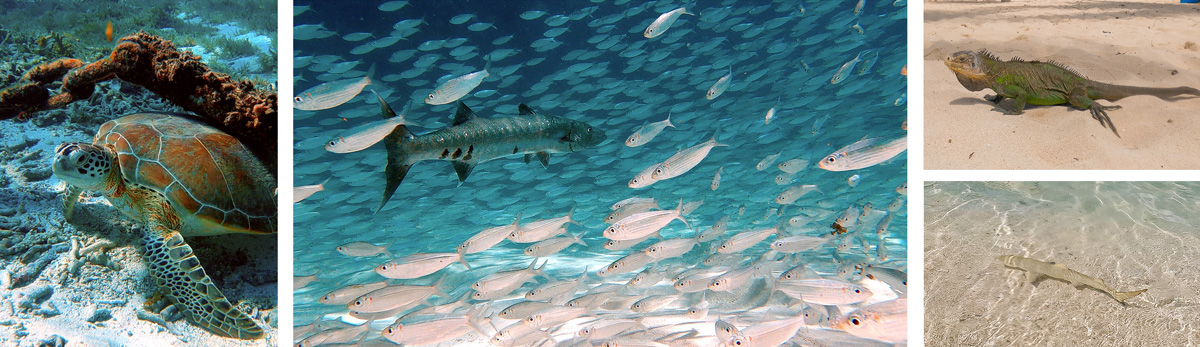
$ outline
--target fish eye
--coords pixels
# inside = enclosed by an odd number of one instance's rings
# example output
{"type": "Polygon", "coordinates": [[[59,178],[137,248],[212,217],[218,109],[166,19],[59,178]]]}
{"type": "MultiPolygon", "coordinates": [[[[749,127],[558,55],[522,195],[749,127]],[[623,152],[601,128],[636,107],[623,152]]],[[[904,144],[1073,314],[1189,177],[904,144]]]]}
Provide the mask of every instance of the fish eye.
{"type": "Polygon", "coordinates": [[[294,97],[294,101],[297,102],[302,102],[305,100],[301,97],[299,96],[295,96],[297,97],[294,97]]]}
{"type": "Polygon", "coordinates": [[[589,133],[593,132],[592,131],[592,127],[588,127],[586,131],[589,133]]]}
{"type": "Polygon", "coordinates": [[[389,328],[386,328],[386,333],[391,334],[393,333],[393,329],[391,327],[387,327],[389,328]]]}
{"type": "Polygon", "coordinates": [[[856,326],[857,326],[861,324],[861,322],[860,320],[856,318],[852,318],[850,323],[856,326]]]}
{"type": "Polygon", "coordinates": [[[362,305],[362,301],[360,300],[356,300],[358,301],[355,301],[354,305],[356,306],[360,306],[362,305]]]}
{"type": "Polygon", "coordinates": [[[858,289],[853,290],[856,292],[854,293],[861,293],[861,291],[862,290],[858,289]]]}

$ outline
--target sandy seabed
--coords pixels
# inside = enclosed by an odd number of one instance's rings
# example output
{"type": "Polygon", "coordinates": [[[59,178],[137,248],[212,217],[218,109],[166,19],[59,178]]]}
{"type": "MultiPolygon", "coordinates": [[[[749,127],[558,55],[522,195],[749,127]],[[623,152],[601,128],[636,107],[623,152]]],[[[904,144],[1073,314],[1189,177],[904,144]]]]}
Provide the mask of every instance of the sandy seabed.
{"type": "Polygon", "coordinates": [[[1103,105],[1119,105],[1122,109],[1107,111],[1121,138],[1102,126],[1085,111],[1066,106],[1030,106],[1019,116],[1004,115],[982,98],[992,90],[972,92],[962,87],[942,61],[957,51],[987,49],[1002,59],[1055,60],[1094,80],[1106,83],[1150,87],[1200,86],[1200,6],[1169,1],[1134,0],[1130,1],[1043,0],[1004,2],[926,2],[924,31],[925,103],[925,169],[1200,169],[1200,158],[1194,155],[1200,148],[1200,97],[1183,97],[1165,101],[1152,96],[1134,96],[1114,102],[1098,101],[1103,105]]]}
{"type": "Polygon", "coordinates": [[[1115,183],[1071,182],[939,182],[926,185],[925,220],[925,342],[927,346],[1192,346],[1200,344],[1200,279],[1195,270],[1200,264],[1200,233],[1195,230],[1200,217],[1200,185],[1157,182],[1115,183]],[[1085,287],[1078,289],[1063,281],[1047,279],[1031,284],[1025,280],[1023,271],[1004,267],[997,256],[1014,255],[1063,264],[1071,269],[1102,280],[1117,291],[1149,290],[1121,304],[1104,292],[1085,287]]]}

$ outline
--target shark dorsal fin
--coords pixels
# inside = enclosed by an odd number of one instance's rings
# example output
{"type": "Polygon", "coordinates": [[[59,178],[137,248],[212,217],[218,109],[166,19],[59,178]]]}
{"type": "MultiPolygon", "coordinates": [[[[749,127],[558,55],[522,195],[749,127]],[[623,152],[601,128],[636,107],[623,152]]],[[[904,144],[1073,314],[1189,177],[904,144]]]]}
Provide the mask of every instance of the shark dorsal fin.
{"type": "Polygon", "coordinates": [[[452,126],[456,126],[474,119],[476,116],[474,112],[467,106],[463,102],[459,101],[458,103],[458,107],[454,116],[452,126]]]}
{"type": "Polygon", "coordinates": [[[528,106],[522,103],[523,104],[520,104],[518,108],[520,116],[521,115],[537,115],[538,113],[528,106]]]}

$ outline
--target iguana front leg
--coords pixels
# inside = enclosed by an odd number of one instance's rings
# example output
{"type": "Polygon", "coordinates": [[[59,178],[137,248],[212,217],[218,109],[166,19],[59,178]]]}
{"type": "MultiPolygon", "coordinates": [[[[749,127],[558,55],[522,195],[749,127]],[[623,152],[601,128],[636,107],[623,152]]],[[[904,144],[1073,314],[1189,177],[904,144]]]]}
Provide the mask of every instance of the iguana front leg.
{"type": "Polygon", "coordinates": [[[1120,138],[1120,136],[1107,113],[1106,110],[1113,110],[1120,109],[1122,106],[1103,106],[1088,97],[1084,88],[1077,88],[1072,90],[1068,97],[1068,102],[1073,106],[1083,109],[1089,110],[1093,118],[1100,122],[1102,126],[1111,129],[1114,134],[1120,138]]]}
{"type": "Polygon", "coordinates": [[[1002,112],[1008,115],[1020,115],[1027,104],[1027,92],[1020,87],[1013,85],[1007,85],[996,91],[997,95],[993,98],[996,105],[994,109],[1002,112]],[[1012,103],[1001,103],[1006,97],[1011,99],[1012,103]]]}

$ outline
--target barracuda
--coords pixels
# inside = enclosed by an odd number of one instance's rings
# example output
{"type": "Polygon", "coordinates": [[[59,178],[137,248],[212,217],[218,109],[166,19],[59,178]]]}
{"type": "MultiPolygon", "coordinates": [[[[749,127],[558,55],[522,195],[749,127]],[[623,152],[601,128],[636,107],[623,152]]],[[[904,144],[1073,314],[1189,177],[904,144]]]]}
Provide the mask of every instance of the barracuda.
{"type": "Polygon", "coordinates": [[[381,210],[396,190],[412,165],[425,160],[446,160],[452,163],[461,184],[470,174],[476,164],[501,157],[524,154],[527,163],[535,155],[544,167],[549,165],[549,153],[573,152],[594,147],[605,139],[604,133],[583,122],[560,117],[539,114],[524,104],[519,105],[519,116],[477,118],[472,110],[460,101],[451,127],[420,135],[413,135],[405,125],[398,125],[384,140],[387,149],[386,184],[384,195],[377,211],[381,210]]]}

